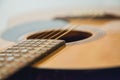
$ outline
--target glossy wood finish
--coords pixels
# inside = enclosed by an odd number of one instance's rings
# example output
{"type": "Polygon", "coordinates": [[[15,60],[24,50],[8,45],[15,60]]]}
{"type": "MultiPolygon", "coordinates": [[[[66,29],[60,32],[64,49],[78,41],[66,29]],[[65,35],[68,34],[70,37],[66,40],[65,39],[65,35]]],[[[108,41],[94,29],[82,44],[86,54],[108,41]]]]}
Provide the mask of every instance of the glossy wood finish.
{"type": "MultiPolygon", "coordinates": [[[[92,25],[93,27],[97,27],[104,30],[106,32],[105,36],[101,37],[100,39],[85,43],[81,44],[73,45],[67,45],[64,49],[60,51],[55,55],[51,57],[45,61],[41,63],[41,62],[36,63],[34,66],[34,67],[41,68],[52,68],[69,69],[80,69],[103,68],[117,67],[120,66],[120,26],[119,28],[120,24],[119,23],[120,21],[116,21],[110,22],[106,20],[105,22],[100,20],[101,21],[97,21],[97,23],[94,23],[94,19],[93,22],[91,19],[91,23],[88,25],[92,25]],[[99,26],[96,26],[97,25],[99,26]]],[[[79,23],[79,20],[71,20],[71,23],[80,24],[81,24],[81,20],[79,23]]],[[[86,23],[87,25],[89,24],[87,23],[86,23]]]]}
{"type": "MultiPolygon", "coordinates": [[[[89,25],[95,27],[96,27],[105,31],[107,33],[104,36],[97,40],[92,41],[81,44],[68,45],[63,49],[58,52],[54,55],[42,62],[37,62],[37,63],[33,65],[33,67],[40,68],[44,68],[65,69],[89,69],[94,68],[92,69],[99,68],[103,68],[116,67],[120,66],[120,26],[120,21],[113,21],[109,22],[109,20],[105,21],[101,21],[94,22],[94,20],[90,21],[90,20],[85,21],[77,20],[70,20],[70,23],[76,24],[89,25]]],[[[0,41],[3,42],[4,45],[8,44],[10,42],[5,43],[7,42],[3,40],[0,41]]],[[[11,42],[10,44],[12,44],[11,42]]]]}

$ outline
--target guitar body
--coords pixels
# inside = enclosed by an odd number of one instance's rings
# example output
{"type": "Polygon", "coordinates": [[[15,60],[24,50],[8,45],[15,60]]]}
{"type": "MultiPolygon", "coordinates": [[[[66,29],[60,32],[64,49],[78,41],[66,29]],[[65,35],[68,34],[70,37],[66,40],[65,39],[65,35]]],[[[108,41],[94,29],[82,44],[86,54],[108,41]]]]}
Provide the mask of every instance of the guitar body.
{"type": "MultiPolygon", "coordinates": [[[[90,30],[83,30],[89,32],[91,31],[93,39],[93,40],[88,41],[84,42],[84,39],[76,43],[72,43],[72,41],[70,44],[66,45],[66,47],[58,52],[53,56],[47,60],[39,64],[39,63],[34,65],[39,68],[45,68],[68,69],[91,69],[104,68],[119,67],[120,65],[120,29],[119,25],[114,26],[110,25],[106,27],[104,26],[99,26],[101,25],[97,26],[96,32],[92,31],[91,27],[90,30]],[[101,32],[98,30],[100,33],[96,33],[98,28],[102,31],[101,32]],[[101,36],[98,38],[96,38],[96,36],[101,36]],[[102,36],[100,35],[102,32],[102,36]],[[94,34],[95,37],[93,37],[94,34]]],[[[80,23],[78,19],[76,23],[74,24],[81,25],[81,21],[80,23]]],[[[86,28],[89,29],[89,28],[90,27],[86,28]]],[[[73,21],[74,23],[74,20],[73,21]]],[[[94,28],[94,25],[93,26],[94,28]]]]}
{"type": "MultiPolygon", "coordinates": [[[[67,23],[69,24],[78,25],[77,27],[72,30],[74,32],[68,33],[70,35],[65,36],[62,38],[60,39],[64,39],[69,38],[69,41],[66,41],[66,46],[61,49],[62,50],[58,50],[55,52],[53,52],[54,55],[49,56],[42,60],[37,62],[30,67],[28,67],[22,70],[13,76],[12,75],[11,80],[19,80],[18,77],[20,76],[22,80],[67,80],[119,80],[120,72],[120,68],[119,70],[120,64],[120,20],[109,20],[111,19],[98,20],[91,19],[91,20],[84,19],[86,20],[78,19],[69,19],[67,23]],[[72,39],[72,38],[79,37],[81,36],[77,33],[83,33],[84,38],[81,39],[81,38],[73,40],[72,39]],[[90,36],[87,37],[88,33],[90,36]]],[[[29,38],[36,39],[34,38],[29,36],[35,36],[33,35],[39,32],[32,31],[35,33],[30,33],[23,35],[23,38],[21,39],[25,39],[29,38]]],[[[50,30],[46,30],[44,31],[39,31],[40,33],[44,33],[50,30]]],[[[2,40],[1,39],[1,43],[3,41],[3,43],[7,41],[2,40]]],[[[14,44],[14,42],[9,42],[12,44],[14,44]]]]}

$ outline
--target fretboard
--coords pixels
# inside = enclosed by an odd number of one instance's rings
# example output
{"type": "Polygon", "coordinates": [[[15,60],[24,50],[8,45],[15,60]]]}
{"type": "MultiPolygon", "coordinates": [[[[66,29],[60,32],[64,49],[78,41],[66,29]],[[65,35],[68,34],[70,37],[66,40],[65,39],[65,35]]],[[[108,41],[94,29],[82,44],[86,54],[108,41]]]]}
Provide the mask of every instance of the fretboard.
{"type": "Polygon", "coordinates": [[[57,49],[66,44],[65,43],[63,40],[46,39],[30,39],[28,40],[27,40],[20,42],[17,44],[5,50],[0,52],[0,80],[2,80],[7,78],[11,75],[16,73],[14,72],[16,72],[22,68],[23,68],[28,65],[29,65],[34,62],[38,60],[43,60],[41,59],[45,57],[57,49]]]}

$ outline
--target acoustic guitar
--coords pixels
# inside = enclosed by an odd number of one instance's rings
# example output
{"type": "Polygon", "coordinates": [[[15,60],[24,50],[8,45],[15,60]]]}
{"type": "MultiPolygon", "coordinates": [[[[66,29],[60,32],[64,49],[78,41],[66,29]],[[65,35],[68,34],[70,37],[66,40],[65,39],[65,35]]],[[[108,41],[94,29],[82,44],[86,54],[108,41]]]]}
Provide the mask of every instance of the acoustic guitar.
{"type": "Polygon", "coordinates": [[[120,17],[108,14],[103,14],[105,15],[89,16],[72,16],[58,17],[51,21],[55,21],[57,20],[62,21],[66,23],[65,25],[59,28],[53,29],[34,31],[27,34],[24,34],[21,39],[23,40],[30,39],[58,39],[65,40],[66,44],[67,45],[58,50],[54,52],[50,55],[39,61],[34,63],[33,65],[26,67],[18,72],[14,75],[9,78],[8,80],[119,80],[120,78],[120,28],[120,17]]]}

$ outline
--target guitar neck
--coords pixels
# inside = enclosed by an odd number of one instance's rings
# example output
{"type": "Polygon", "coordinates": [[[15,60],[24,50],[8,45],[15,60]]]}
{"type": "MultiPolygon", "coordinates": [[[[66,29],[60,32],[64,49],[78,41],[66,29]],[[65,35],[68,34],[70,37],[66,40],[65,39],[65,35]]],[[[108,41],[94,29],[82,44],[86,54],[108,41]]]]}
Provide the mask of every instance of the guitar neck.
{"type": "Polygon", "coordinates": [[[24,67],[37,61],[38,60],[40,60],[47,56],[52,52],[64,45],[66,43],[62,40],[58,40],[46,39],[30,39],[19,43],[18,44],[11,47],[1,52],[0,53],[0,80],[2,80],[8,77],[13,74],[17,71],[24,67]]]}

